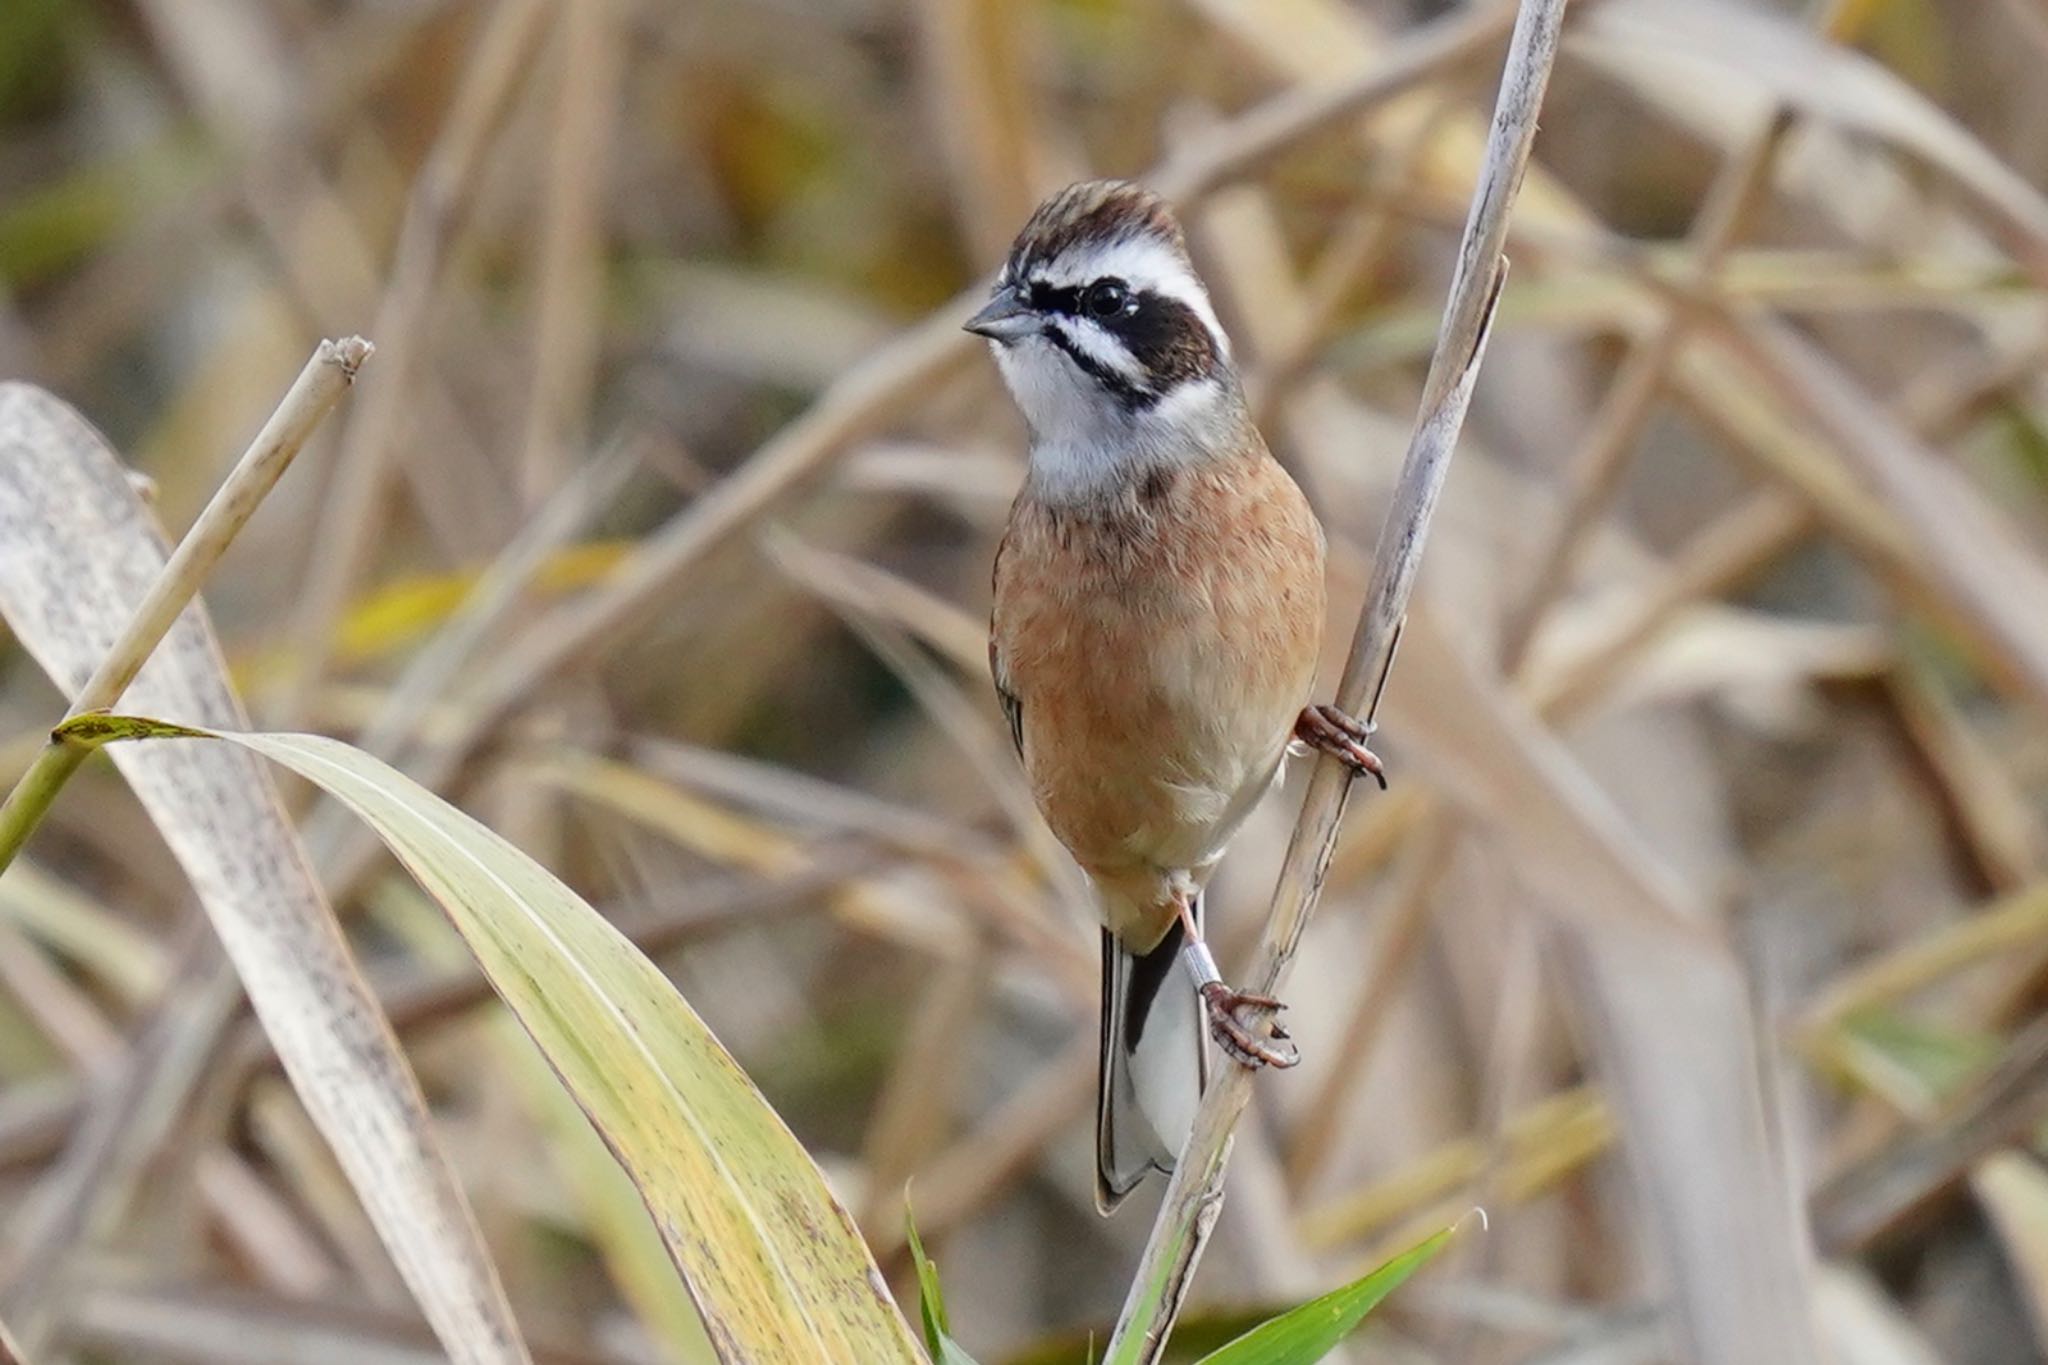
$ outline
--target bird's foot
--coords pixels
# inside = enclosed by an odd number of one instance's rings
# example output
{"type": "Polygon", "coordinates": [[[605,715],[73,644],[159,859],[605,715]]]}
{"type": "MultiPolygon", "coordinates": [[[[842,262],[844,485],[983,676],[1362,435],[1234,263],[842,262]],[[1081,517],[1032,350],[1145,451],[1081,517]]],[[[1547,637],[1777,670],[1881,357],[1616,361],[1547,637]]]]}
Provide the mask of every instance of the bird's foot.
{"type": "Polygon", "coordinates": [[[1245,1012],[1276,1013],[1285,1008],[1284,1003],[1271,996],[1235,991],[1218,980],[1203,983],[1200,993],[1206,1007],[1212,1035],[1233,1059],[1248,1068],[1271,1067],[1277,1069],[1288,1069],[1298,1064],[1300,1057],[1286,1030],[1276,1021],[1270,1026],[1270,1036],[1261,1036],[1244,1017],[1245,1012]]]}
{"type": "Polygon", "coordinates": [[[1294,731],[1295,738],[1312,749],[1332,755],[1357,772],[1372,775],[1384,791],[1388,785],[1383,762],[1366,746],[1374,728],[1370,723],[1358,721],[1336,706],[1328,704],[1313,704],[1304,708],[1297,720],[1294,731]]]}

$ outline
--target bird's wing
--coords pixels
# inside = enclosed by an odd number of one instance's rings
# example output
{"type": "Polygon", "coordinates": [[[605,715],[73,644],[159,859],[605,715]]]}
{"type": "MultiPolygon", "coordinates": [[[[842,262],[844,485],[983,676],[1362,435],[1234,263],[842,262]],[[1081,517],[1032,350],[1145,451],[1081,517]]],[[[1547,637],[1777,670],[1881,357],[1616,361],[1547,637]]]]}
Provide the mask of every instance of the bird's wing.
{"type": "MultiPolygon", "coordinates": [[[[1015,746],[1021,757],[1023,738],[1022,732],[1023,720],[1021,700],[1010,688],[1008,671],[1003,660],[1000,648],[1000,635],[992,618],[989,651],[991,676],[1015,746]]],[[[998,546],[992,571],[995,578],[1000,579],[1003,556],[1010,542],[1007,532],[998,546]]]]}
{"type": "Polygon", "coordinates": [[[1022,731],[1023,723],[1022,705],[1020,699],[1005,685],[993,641],[991,645],[992,665],[995,669],[997,694],[1008,724],[1015,748],[1022,756],[1023,735],[1022,731]]]}

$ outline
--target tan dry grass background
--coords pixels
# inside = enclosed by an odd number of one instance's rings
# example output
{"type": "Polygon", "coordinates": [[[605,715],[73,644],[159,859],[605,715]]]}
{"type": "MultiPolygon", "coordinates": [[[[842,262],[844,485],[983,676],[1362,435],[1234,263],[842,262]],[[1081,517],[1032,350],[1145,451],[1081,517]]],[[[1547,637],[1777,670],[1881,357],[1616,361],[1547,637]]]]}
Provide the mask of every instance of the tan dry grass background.
{"type": "MultiPolygon", "coordinates": [[[[1311,490],[1337,543],[1336,649],[1413,411],[1505,33],[1506,10],[1333,0],[790,0],[745,4],[13,0],[0,14],[0,371],[66,395],[151,479],[164,522],[184,528],[318,337],[361,330],[380,347],[359,392],[260,514],[206,592],[259,722],[329,730],[390,753],[559,871],[656,954],[837,1180],[894,1273],[907,1180],[964,1340],[991,1361],[1101,1333],[1122,1295],[1149,1211],[1100,1224],[1087,1205],[1096,946],[1076,879],[1031,813],[987,689],[981,629],[992,540],[1021,469],[1021,431],[953,311],[1040,193],[1078,175],[1165,168],[1277,451],[1311,490]],[[1363,111],[1314,119],[1340,84],[1363,111]]],[[[1262,1082],[1196,1301],[1213,1312],[1306,1294],[1481,1202],[1492,1223],[1401,1297],[1355,1360],[1591,1363],[1739,1355],[1748,1317],[1807,1314],[1842,1363],[2036,1360],[2048,1319],[2048,1030],[2039,1008],[2048,948],[2048,436],[2039,425],[2048,253],[2048,11],[2036,2],[1578,0],[1509,250],[1515,265],[1384,719],[1395,792],[1359,799],[1290,994],[1305,1066],[1262,1082]]],[[[138,806],[95,764],[0,887],[0,1290],[35,1284],[59,1360],[431,1360],[430,1340],[349,1190],[246,1018],[203,1057],[156,1058],[150,1040],[215,997],[203,918],[138,806]],[[110,1074],[191,1064],[191,1099],[91,1164],[110,1074]]],[[[325,811],[310,838],[423,1081],[528,1335],[551,1360],[645,1361],[688,1333],[606,1161],[397,870],[325,811]]],[[[1250,828],[1218,890],[1225,945],[1248,943],[1296,806],[1291,787],[1250,828]]],[[[11,645],[0,660],[0,768],[11,779],[61,706],[11,645]]]]}

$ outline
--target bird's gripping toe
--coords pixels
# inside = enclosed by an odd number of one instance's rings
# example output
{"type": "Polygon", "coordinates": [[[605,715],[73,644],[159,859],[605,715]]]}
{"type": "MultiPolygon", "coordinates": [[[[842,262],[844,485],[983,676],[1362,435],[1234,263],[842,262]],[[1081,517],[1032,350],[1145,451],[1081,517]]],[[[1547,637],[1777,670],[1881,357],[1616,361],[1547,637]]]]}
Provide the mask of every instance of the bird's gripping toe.
{"type": "Polygon", "coordinates": [[[1312,749],[1334,756],[1357,772],[1372,775],[1384,791],[1388,785],[1383,762],[1366,746],[1374,729],[1370,723],[1357,720],[1335,705],[1313,704],[1304,708],[1296,722],[1294,736],[1298,741],[1312,749]]]}
{"type": "Polygon", "coordinates": [[[1230,1056],[1244,1066],[1286,1069],[1298,1064],[1300,1057],[1287,1032],[1277,1021],[1271,1024],[1269,1036],[1261,1036],[1244,1015],[1253,1012],[1276,1013],[1285,1008],[1284,1003],[1270,996],[1235,991],[1218,980],[1202,985],[1201,994],[1209,1019],[1211,1033],[1230,1056]]]}

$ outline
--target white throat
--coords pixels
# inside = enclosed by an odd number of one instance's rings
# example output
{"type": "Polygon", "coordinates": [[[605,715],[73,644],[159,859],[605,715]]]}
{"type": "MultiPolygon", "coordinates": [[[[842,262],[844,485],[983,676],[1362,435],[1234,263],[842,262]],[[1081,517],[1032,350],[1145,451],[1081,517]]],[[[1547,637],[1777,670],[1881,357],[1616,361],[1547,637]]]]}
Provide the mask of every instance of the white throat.
{"type": "Polygon", "coordinates": [[[1037,497],[1050,503],[1068,505],[1104,500],[1155,470],[1188,467],[1243,447],[1246,417],[1241,396],[1222,378],[1212,377],[1183,383],[1142,409],[1132,411],[1110,398],[1093,379],[1079,371],[1051,342],[1036,338],[993,348],[997,362],[1031,430],[1029,481],[1037,497]]]}

